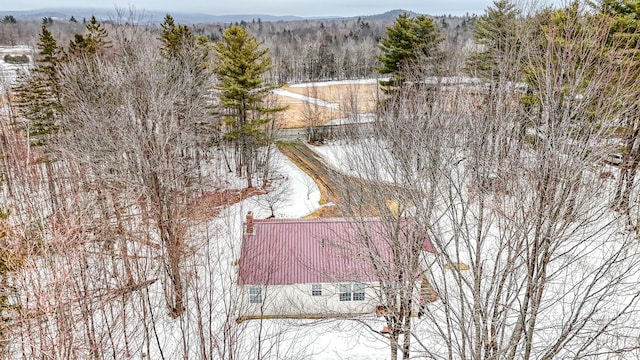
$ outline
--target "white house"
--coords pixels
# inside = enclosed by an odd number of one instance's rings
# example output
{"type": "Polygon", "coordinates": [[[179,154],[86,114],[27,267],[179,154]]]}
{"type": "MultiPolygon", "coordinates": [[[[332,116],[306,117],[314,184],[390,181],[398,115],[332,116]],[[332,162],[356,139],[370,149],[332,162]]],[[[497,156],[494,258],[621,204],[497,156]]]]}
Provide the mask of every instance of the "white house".
{"type": "MultiPolygon", "coordinates": [[[[362,236],[359,228],[366,227],[370,242],[380,253],[391,256],[382,231],[383,223],[379,218],[358,219],[340,218],[298,219],[254,219],[251,211],[247,216],[239,263],[237,282],[242,292],[242,299],[238,321],[263,318],[315,318],[342,317],[373,313],[380,307],[380,271],[376,272],[365,250],[354,252],[353,240],[362,236]]],[[[434,253],[432,244],[425,236],[422,246],[422,251],[434,253]]],[[[416,274],[417,290],[424,283],[422,274],[416,274]]],[[[425,296],[422,292],[415,295],[421,298],[425,296]]]]}

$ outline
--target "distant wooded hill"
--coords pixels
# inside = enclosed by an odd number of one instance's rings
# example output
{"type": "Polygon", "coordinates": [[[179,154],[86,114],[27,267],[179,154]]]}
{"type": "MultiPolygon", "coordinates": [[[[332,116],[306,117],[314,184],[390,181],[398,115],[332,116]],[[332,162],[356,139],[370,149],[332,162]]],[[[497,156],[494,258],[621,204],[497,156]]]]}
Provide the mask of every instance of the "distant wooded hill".
{"type": "MultiPolygon", "coordinates": [[[[381,14],[357,17],[325,18],[278,17],[265,15],[214,16],[199,14],[171,14],[178,23],[187,25],[195,35],[208,38],[212,42],[219,41],[225,29],[231,24],[237,24],[246,29],[268,48],[272,57],[273,68],[268,74],[275,83],[285,83],[311,81],[375,78],[379,75],[376,69],[379,40],[385,36],[386,28],[401,14],[406,12],[413,16],[418,14],[405,10],[397,9],[381,14]]],[[[159,35],[161,28],[157,25],[166,14],[159,12],[149,12],[124,10],[118,15],[115,9],[52,9],[15,12],[0,12],[0,19],[7,17],[9,21],[0,21],[0,45],[35,44],[43,22],[56,35],[59,45],[66,46],[75,38],[75,34],[86,33],[85,24],[93,13],[111,31],[114,22],[123,23],[133,23],[150,28],[152,34],[159,35]]],[[[441,46],[443,51],[450,55],[465,48],[463,44],[470,40],[474,17],[437,16],[432,18],[446,39],[441,46]]],[[[462,67],[461,56],[447,56],[447,62],[442,64],[442,71],[446,74],[457,74],[462,67]]]]}
{"type": "MultiPolygon", "coordinates": [[[[102,21],[106,21],[117,18],[116,9],[92,8],[50,8],[46,9],[39,9],[24,11],[8,11],[0,12],[2,16],[12,16],[19,20],[39,20],[43,18],[62,19],[69,20],[72,16],[80,22],[84,18],[88,18],[93,15],[102,21]]],[[[249,22],[260,19],[260,20],[266,22],[306,20],[329,19],[334,19],[340,17],[310,17],[288,16],[276,16],[264,14],[213,15],[201,13],[182,13],[170,12],[177,22],[185,24],[210,23],[222,23],[249,22]]],[[[143,22],[147,22],[153,24],[158,24],[162,22],[167,12],[159,11],[135,10],[142,16],[143,22]]],[[[396,18],[398,14],[407,12],[415,16],[415,12],[400,9],[396,9],[380,14],[361,16],[366,19],[379,20],[388,19],[392,20],[396,18]]],[[[129,8],[124,11],[128,12],[129,8]]]]}

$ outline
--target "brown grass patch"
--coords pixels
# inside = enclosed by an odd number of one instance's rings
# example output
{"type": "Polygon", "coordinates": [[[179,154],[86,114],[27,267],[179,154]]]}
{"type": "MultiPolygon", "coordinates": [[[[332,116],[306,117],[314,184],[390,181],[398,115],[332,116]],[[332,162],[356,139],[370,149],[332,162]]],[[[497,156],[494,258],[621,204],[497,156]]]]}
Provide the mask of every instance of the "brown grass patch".
{"type": "Polygon", "coordinates": [[[205,219],[217,216],[221,210],[252,196],[264,194],[268,192],[268,189],[260,188],[244,188],[242,189],[227,189],[215,192],[206,192],[192,202],[189,207],[192,218],[205,219]]]}
{"type": "MultiPolygon", "coordinates": [[[[311,87],[297,87],[285,86],[281,89],[302,95],[317,98],[327,102],[340,104],[344,103],[350,99],[357,99],[363,106],[363,108],[368,108],[365,104],[374,107],[378,94],[382,94],[377,84],[348,84],[344,85],[334,85],[311,87]]],[[[370,106],[369,111],[374,109],[370,106]]]]}
{"type": "Polygon", "coordinates": [[[340,211],[336,205],[329,205],[321,207],[312,213],[304,217],[306,218],[330,218],[341,217],[342,215],[340,211]]]}
{"type": "Polygon", "coordinates": [[[345,117],[349,114],[354,112],[362,114],[373,112],[376,106],[378,97],[383,93],[379,90],[378,84],[348,84],[346,85],[335,85],[311,87],[295,87],[285,86],[281,89],[294,93],[314,98],[320,99],[326,102],[338,104],[339,108],[335,109],[323,106],[315,106],[309,102],[284,96],[274,95],[279,105],[285,105],[289,107],[284,113],[280,115],[276,125],[282,128],[296,128],[305,127],[307,119],[312,112],[317,114],[320,125],[332,120],[345,117]]]}
{"type": "Polygon", "coordinates": [[[462,263],[455,262],[453,263],[448,263],[444,265],[444,268],[448,270],[459,270],[457,271],[465,270],[469,270],[469,265],[462,263]]]}
{"type": "MultiPolygon", "coordinates": [[[[305,109],[305,102],[301,100],[291,98],[282,96],[276,96],[279,105],[284,106],[288,106],[288,109],[278,115],[276,122],[276,128],[303,128],[307,126],[307,119],[308,109],[305,109]]],[[[317,112],[319,125],[324,124],[333,119],[341,118],[342,114],[340,110],[333,109],[326,107],[318,107],[317,112]]]]}

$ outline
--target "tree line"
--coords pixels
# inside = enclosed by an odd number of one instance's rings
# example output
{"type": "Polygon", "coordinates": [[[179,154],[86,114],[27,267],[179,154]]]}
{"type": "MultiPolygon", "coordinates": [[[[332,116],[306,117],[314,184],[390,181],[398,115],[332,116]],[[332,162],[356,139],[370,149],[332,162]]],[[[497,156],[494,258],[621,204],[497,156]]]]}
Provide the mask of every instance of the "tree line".
{"type": "MultiPolygon", "coordinates": [[[[258,19],[248,22],[244,21],[232,24],[197,24],[189,25],[189,30],[197,36],[205,36],[211,41],[220,40],[225,29],[233,25],[243,27],[261,41],[270,49],[270,55],[273,60],[273,68],[268,72],[272,82],[280,83],[322,80],[339,80],[363,78],[374,78],[378,75],[375,69],[377,65],[371,54],[377,52],[378,41],[385,36],[385,28],[393,22],[393,18],[381,17],[353,17],[355,18],[268,22],[258,19]]],[[[474,15],[459,16],[443,16],[433,17],[434,21],[448,41],[463,44],[470,39],[474,15]]],[[[22,44],[32,44],[31,39],[36,38],[41,24],[33,21],[22,20],[16,23],[0,23],[0,42],[11,45],[22,44]]],[[[81,32],[88,19],[83,21],[57,20],[46,24],[55,37],[62,43],[69,41],[76,33],[81,32]]],[[[144,19],[133,16],[130,20],[145,28],[144,19]]],[[[158,26],[149,26],[151,31],[157,33],[161,32],[158,26]]],[[[107,20],[102,22],[108,26],[118,20],[107,20]]]]}

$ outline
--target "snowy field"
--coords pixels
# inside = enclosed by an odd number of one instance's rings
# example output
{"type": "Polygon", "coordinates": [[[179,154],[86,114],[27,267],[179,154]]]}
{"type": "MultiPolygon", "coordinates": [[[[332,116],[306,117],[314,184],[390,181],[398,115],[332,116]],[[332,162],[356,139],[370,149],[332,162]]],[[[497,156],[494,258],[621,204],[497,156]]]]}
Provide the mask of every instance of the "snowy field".
{"type": "Polygon", "coordinates": [[[357,124],[370,123],[376,120],[375,114],[371,113],[365,114],[356,114],[356,116],[347,118],[342,118],[334,119],[326,123],[326,125],[338,125],[353,124],[357,124]]]}
{"type": "Polygon", "coordinates": [[[22,45],[11,47],[4,47],[0,46],[0,87],[0,91],[4,87],[8,87],[16,83],[18,76],[21,72],[29,69],[31,65],[29,64],[10,64],[5,62],[4,59],[5,55],[27,55],[33,62],[32,49],[28,46],[22,45]]]}

